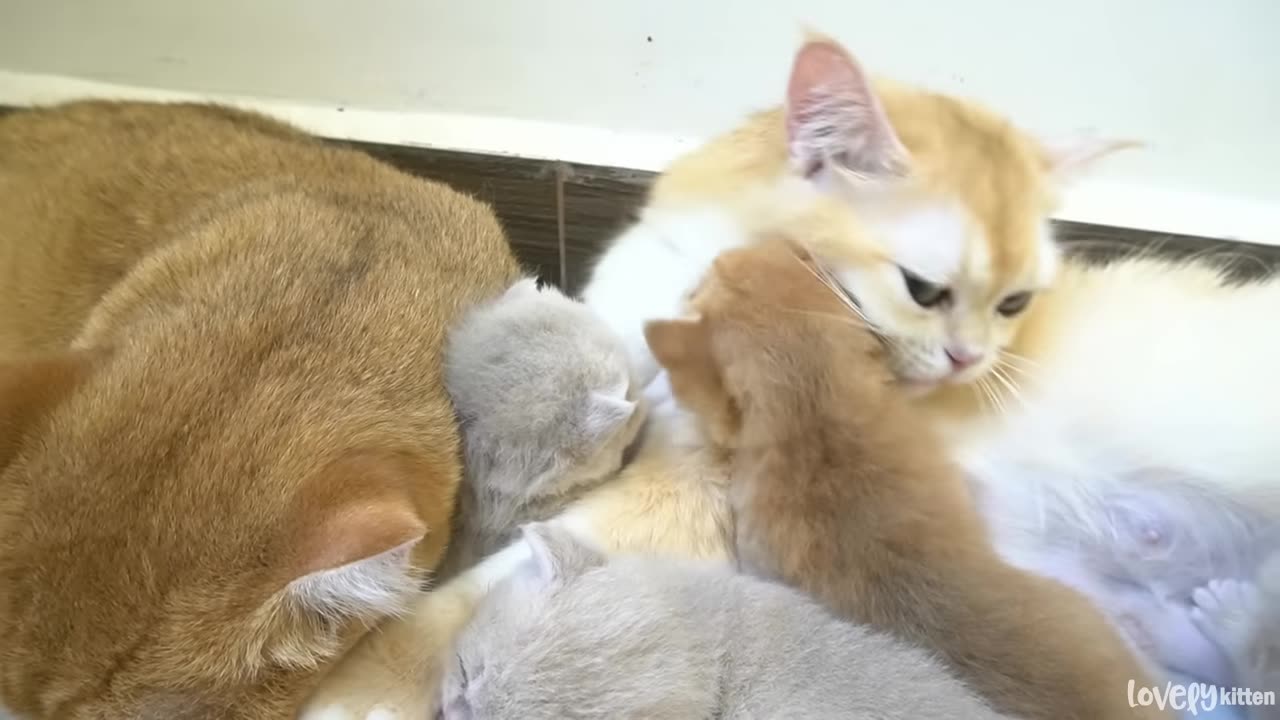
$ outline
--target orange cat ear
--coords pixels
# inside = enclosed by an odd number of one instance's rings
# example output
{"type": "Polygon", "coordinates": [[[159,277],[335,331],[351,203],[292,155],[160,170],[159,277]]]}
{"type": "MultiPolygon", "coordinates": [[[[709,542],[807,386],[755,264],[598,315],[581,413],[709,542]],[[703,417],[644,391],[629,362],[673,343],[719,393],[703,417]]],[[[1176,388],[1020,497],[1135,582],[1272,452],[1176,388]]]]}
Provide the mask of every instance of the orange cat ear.
{"type": "Polygon", "coordinates": [[[691,319],[652,321],[645,324],[645,337],[655,358],[667,371],[673,394],[680,404],[701,417],[704,428],[713,443],[724,446],[731,444],[739,426],[737,406],[725,388],[723,372],[712,350],[711,335],[703,318],[691,319]]]}
{"type": "Polygon", "coordinates": [[[909,171],[909,154],[894,130],[869,78],[854,58],[839,43],[812,35],[795,57],[787,89],[786,120],[789,153],[793,169],[807,177],[813,177],[829,169],[842,170],[867,179],[885,179],[905,176],[909,171]]]}
{"type": "Polygon", "coordinates": [[[1106,137],[1100,136],[1090,131],[1082,131],[1066,136],[1041,140],[1041,151],[1047,171],[1060,183],[1067,183],[1090,171],[1098,161],[1118,151],[1142,147],[1144,143],[1138,140],[1106,137]]]}
{"type": "Polygon", "coordinates": [[[404,601],[419,589],[422,575],[412,565],[411,552],[430,530],[416,510],[413,486],[427,482],[414,461],[400,453],[363,451],[349,453],[327,467],[320,477],[308,487],[306,497],[295,510],[294,529],[287,534],[287,597],[305,609],[330,617],[379,616],[397,612],[404,601]]]}
{"type": "Polygon", "coordinates": [[[30,427],[70,394],[90,373],[96,353],[92,351],[75,351],[44,357],[0,362],[0,467],[6,465],[17,451],[30,427]]]}
{"type": "Polygon", "coordinates": [[[648,321],[644,327],[644,333],[647,344],[658,363],[669,371],[694,362],[706,361],[710,359],[710,341],[708,332],[701,317],[679,319],[648,321]]]}

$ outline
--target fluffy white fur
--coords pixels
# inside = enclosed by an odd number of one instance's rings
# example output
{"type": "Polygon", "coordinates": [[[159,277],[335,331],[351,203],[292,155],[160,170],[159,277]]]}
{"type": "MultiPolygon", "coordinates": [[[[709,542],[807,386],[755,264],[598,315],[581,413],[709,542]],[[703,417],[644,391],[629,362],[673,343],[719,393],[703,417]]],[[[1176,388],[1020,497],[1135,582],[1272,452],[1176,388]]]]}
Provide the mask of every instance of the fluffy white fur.
{"type": "Polygon", "coordinates": [[[337,620],[355,617],[377,618],[396,614],[402,610],[421,585],[421,578],[411,571],[410,556],[416,540],[370,558],[336,568],[316,572],[302,577],[289,584],[284,591],[285,600],[328,619],[337,620]]]}
{"type": "Polygon", "coordinates": [[[582,299],[623,340],[631,363],[642,385],[647,385],[660,371],[649,350],[643,336],[643,322],[655,318],[680,316],[686,295],[691,292],[716,256],[726,250],[743,245],[747,234],[737,218],[725,209],[708,205],[694,208],[648,208],[643,211],[640,221],[624,232],[595,266],[590,284],[583,290],[582,299]]]}

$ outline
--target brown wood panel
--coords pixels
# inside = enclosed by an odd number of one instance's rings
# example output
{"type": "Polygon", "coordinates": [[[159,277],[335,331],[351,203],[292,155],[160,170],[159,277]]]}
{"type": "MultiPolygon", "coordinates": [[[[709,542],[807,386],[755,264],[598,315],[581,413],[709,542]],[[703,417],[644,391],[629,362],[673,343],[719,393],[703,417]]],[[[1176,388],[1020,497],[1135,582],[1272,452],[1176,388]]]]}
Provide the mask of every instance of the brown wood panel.
{"type": "Polygon", "coordinates": [[[1135,255],[1148,254],[1174,261],[1197,259],[1224,268],[1234,281],[1248,281],[1270,276],[1280,269],[1280,247],[1239,241],[1228,241],[1181,234],[1151,232],[1117,227],[1056,220],[1054,229],[1055,235],[1068,254],[1091,262],[1104,263],[1135,255]]]}
{"type": "Polygon", "coordinates": [[[567,264],[565,287],[568,292],[577,293],[587,281],[595,259],[614,237],[634,221],[645,199],[649,185],[655,174],[638,171],[590,166],[575,165],[570,167],[563,180],[563,188],[565,227],[565,249],[567,264]]]}
{"type": "Polygon", "coordinates": [[[557,220],[555,163],[479,154],[442,151],[416,147],[366,143],[342,143],[360,149],[414,175],[442,182],[491,204],[510,238],[514,252],[528,269],[547,281],[560,285],[561,251],[557,220]]]}

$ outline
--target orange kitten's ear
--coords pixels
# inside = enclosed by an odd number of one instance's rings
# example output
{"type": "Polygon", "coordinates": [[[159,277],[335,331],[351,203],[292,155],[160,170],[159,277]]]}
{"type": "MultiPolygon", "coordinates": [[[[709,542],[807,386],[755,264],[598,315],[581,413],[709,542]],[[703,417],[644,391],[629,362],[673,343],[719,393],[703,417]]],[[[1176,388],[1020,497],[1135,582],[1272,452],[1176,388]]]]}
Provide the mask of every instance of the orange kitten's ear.
{"type": "Polygon", "coordinates": [[[786,120],[789,153],[793,169],[807,177],[814,177],[827,170],[842,170],[871,180],[905,176],[909,170],[909,154],[897,136],[880,101],[873,90],[870,79],[852,56],[838,44],[828,39],[811,37],[796,55],[787,89],[786,120]]]}
{"type": "Polygon", "coordinates": [[[660,365],[669,370],[696,361],[708,359],[710,355],[709,335],[701,317],[679,319],[648,321],[644,327],[644,335],[651,352],[660,365]]]}
{"type": "Polygon", "coordinates": [[[419,516],[414,503],[413,484],[425,482],[411,458],[399,453],[363,451],[349,453],[330,465],[318,480],[306,488],[309,494],[295,511],[294,530],[287,535],[290,548],[286,562],[289,581],[285,595],[299,607],[329,617],[375,617],[393,613],[420,587],[421,575],[411,564],[411,550],[430,530],[419,516]]]}
{"type": "Polygon", "coordinates": [[[1143,147],[1142,141],[1128,139],[1103,137],[1087,130],[1066,136],[1040,140],[1045,166],[1052,177],[1059,183],[1067,183],[1073,181],[1090,170],[1098,161],[1120,150],[1143,147]]]}
{"type": "Polygon", "coordinates": [[[97,351],[74,351],[46,357],[0,362],[0,467],[6,465],[17,451],[31,426],[71,393],[90,374],[97,351]]]}
{"type": "Polygon", "coordinates": [[[702,425],[712,443],[722,446],[731,446],[739,429],[739,409],[726,389],[722,370],[712,352],[711,335],[702,318],[694,319],[651,321],[645,324],[645,338],[655,358],[667,371],[673,394],[678,403],[700,417],[702,425]]]}

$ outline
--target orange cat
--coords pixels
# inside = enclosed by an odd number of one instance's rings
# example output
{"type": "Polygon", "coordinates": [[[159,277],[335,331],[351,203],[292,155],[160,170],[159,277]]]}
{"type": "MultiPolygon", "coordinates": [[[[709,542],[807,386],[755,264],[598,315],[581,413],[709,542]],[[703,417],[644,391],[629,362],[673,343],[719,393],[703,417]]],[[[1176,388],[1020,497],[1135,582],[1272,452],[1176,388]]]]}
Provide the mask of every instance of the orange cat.
{"type": "Polygon", "coordinates": [[[1144,670],[1102,617],[1083,597],[1059,584],[1012,568],[996,556],[964,483],[890,371],[883,344],[868,330],[844,292],[790,243],[776,241],[721,255],[691,301],[696,319],[650,322],[645,333],[656,360],[668,371],[676,398],[702,419],[708,440],[730,453],[730,503],[734,512],[736,553],[743,567],[804,589],[847,618],[888,630],[938,651],[1000,711],[1027,718],[1097,720],[1161,715],[1131,708],[1125,690],[1130,680],[1144,678],[1144,670]]]}
{"type": "Polygon", "coordinates": [[[257,116],[213,106],[80,103],[0,118],[0,710],[25,718],[291,718],[323,668],[373,622],[403,607],[444,551],[459,472],[457,428],[441,376],[444,332],[460,311],[505,289],[519,274],[496,218],[484,204],[257,116]]]}

